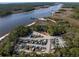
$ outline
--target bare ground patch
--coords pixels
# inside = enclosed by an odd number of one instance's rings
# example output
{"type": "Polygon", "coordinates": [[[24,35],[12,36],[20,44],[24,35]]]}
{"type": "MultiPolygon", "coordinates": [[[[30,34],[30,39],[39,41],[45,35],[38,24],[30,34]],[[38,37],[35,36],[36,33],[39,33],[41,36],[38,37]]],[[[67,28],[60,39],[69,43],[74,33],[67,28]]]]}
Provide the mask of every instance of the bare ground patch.
{"type": "Polygon", "coordinates": [[[59,13],[54,14],[53,18],[56,19],[62,19],[69,22],[72,26],[79,27],[79,20],[77,20],[71,17],[74,12],[73,13],[73,9],[69,8],[64,8],[63,7],[64,11],[62,11],[59,13]]]}

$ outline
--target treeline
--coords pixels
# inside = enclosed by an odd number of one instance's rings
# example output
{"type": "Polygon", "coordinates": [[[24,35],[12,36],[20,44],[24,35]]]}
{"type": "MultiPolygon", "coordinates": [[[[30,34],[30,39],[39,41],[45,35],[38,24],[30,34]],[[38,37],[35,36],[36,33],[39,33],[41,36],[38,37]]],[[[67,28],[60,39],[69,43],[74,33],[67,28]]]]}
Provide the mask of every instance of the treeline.
{"type": "Polygon", "coordinates": [[[79,28],[71,28],[71,30],[69,30],[65,35],[64,33],[63,37],[66,42],[65,43],[67,47],[61,48],[56,48],[55,53],[54,51],[55,55],[55,56],[64,57],[79,57],[79,28]]]}
{"type": "Polygon", "coordinates": [[[0,16],[9,15],[7,14],[15,13],[19,13],[31,11],[35,9],[35,7],[40,6],[49,5],[53,5],[53,3],[13,3],[9,4],[0,4],[0,16]]]}
{"type": "Polygon", "coordinates": [[[44,23],[46,24],[41,25],[43,24],[38,23],[32,26],[34,28],[32,29],[38,32],[42,32],[40,31],[46,32],[53,36],[61,36],[61,35],[66,33],[69,29],[67,28],[70,28],[71,25],[66,21],[60,20],[62,21],[57,21],[57,23],[54,23],[48,20],[44,23]]]}
{"type": "Polygon", "coordinates": [[[0,56],[14,56],[12,55],[16,54],[14,50],[14,48],[19,39],[17,39],[21,36],[27,36],[32,32],[30,28],[22,26],[18,26],[20,27],[16,27],[9,35],[9,36],[4,39],[3,42],[0,43],[0,56]]]}
{"type": "Polygon", "coordinates": [[[12,14],[12,12],[10,11],[0,11],[0,15],[1,17],[6,16],[12,14]]]}
{"type": "Polygon", "coordinates": [[[17,8],[21,8],[28,7],[26,8],[31,7],[41,6],[48,5],[54,5],[54,3],[50,2],[32,2],[34,3],[30,2],[32,3],[29,2],[27,3],[12,3],[0,4],[0,9],[8,9],[17,8]]]}

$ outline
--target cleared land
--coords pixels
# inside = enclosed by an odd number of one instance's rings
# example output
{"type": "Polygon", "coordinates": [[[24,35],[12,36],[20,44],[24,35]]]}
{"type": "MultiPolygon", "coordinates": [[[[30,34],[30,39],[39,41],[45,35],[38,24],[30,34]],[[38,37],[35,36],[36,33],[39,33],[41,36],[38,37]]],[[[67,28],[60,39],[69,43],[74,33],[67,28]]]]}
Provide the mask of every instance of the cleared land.
{"type": "Polygon", "coordinates": [[[79,27],[79,20],[75,20],[77,19],[71,17],[74,13],[73,9],[71,8],[63,8],[59,11],[61,12],[56,13],[53,17],[55,19],[62,19],[69,22],[71,24],[73,25],[71,26],[79,27]],[[63,10],[63,11],[62,12],[62,10],[63,10]]]}

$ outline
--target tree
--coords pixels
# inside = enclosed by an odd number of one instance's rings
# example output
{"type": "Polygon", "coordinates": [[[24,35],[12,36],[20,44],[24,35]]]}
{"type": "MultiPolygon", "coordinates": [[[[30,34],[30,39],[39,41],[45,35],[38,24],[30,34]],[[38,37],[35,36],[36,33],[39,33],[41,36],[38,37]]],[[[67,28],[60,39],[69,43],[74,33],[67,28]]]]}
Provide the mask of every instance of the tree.
{"type": "Polygon", "coordinates": [[[71,57],[79,57],[79,48],[72,48],[70,49],[71,57]]]}
{"type": "Polygon", "coordinates": [[[62,21],[59,22],[55,25],[53,31],[54,29],[53,34],[53,35],[58,36],[58,35],[62,35],[62,34],[66,33],[67,30],[69,26],[68,22],[62,22],[64,21],[60,22],[62,21]]]}
{"type": "Polygon", "coordinates": [[[1,47],[0,50],[0,55],[5,56],[12,56],[14,53],[14,48],[17,43],[19,39],[17,39],[21,36],[27,36],[32,32],[30,28],[28,27],[20,26],[16,28],[9,34],[9,36],[4,39],[2,46],[0,46],[1,47]]]}

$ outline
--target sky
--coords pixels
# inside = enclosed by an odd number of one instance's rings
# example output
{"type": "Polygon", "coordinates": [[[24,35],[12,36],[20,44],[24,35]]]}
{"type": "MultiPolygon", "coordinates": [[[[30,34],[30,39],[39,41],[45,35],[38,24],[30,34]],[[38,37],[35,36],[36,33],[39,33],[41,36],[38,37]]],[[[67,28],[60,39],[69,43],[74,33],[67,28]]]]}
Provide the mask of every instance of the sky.
{"type": "Polygon", "coordinates": [[[5,3],[15,3],[18,2],[16,3],[21,2],[79,2],[79,0],[0,0],[0,3],[4,4],[5,3]]]}

